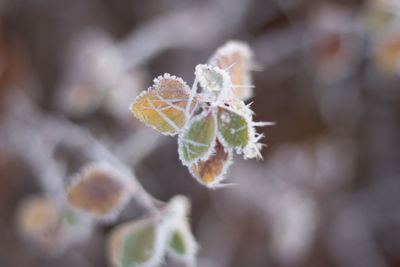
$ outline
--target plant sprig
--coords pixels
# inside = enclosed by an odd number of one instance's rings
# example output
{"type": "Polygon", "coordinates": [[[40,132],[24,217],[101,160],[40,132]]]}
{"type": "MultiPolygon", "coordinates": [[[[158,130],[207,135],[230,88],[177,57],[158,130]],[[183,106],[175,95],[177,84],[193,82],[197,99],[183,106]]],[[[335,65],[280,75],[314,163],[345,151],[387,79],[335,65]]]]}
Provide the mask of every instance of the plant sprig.
{"type": "Polygon", "coordinates": [[[231,161],[233,152],[243,155],[245,159],[262,158],[260,151],[264,145],[258,141],[264,136],[256,132],[254,127],[272,125],[268,122],[253,122],[253,111],[243,102],[253,95],[250,72],[252,64],[252,52],[246,44],[236,41],[230,41],[216,51],[207,64],[198,64],[195,69],[195,79],[191,89],[187,85],[181,78],[166,73],[154,80],[154,85],[139,95],[131,104],[130,109],[136,117],[147,125],[166,135],[178,135],[178,154],[183,165],[187,166],[193,177],[202,184],[210,188],[220,187],[231,161]]]}

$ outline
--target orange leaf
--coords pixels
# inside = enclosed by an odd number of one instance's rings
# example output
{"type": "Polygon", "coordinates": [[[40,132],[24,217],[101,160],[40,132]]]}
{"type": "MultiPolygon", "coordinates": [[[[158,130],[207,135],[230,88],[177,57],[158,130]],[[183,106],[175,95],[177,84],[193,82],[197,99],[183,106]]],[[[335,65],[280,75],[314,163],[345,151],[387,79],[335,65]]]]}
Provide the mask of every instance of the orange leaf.
{"type": "Polygon", "coordinates": [[[233,87],[232,90],[234,95],[238,98],[245,100],[251,97],[253,93],[251,85],[250,68],[252,53],[249,47],[245,44],[241,42],[235,41],[230,41],[218,49],[210,59],[209,64],[216,66],[222,69],[228,69],[231,79],[233,87]],[[244,87],[240,87],[241,84],[244,87]]]}
{"type": "Polygon", "coordinates": [[[80,177],[67,188],[67,200],[73,206],[86,211],[93,215],[103,217],[110,216],[114,213],[115,215],[115,210],[120,210],[123,205],[129,200],[129,193],[127,188],[127,184],[122,176],[117,171],[106,165],[98,164],[90,165],[84,168],[80,177]]]}
{"type": "Polygon", "coordinates": [[[188,168],[193,176],[202,183],[206,185],[211,187],[217,184],[223,180],[227,169],[231,163],[232,153],[230,150],[226,151],[221,143],[217,140],[215,147],[215,152],[208,159],[204,161],[200,161],[195,164],[193,164],[188,168]]]}

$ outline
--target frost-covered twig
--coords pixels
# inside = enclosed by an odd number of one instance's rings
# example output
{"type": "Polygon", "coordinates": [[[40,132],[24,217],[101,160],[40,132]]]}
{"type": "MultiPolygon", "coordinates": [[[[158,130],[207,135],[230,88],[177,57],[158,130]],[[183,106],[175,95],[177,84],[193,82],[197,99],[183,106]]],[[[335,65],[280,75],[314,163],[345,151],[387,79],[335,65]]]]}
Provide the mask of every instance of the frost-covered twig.
{"type": "Polygon", "coordinates": [[[92,136],[89,131],[84,130],[65,119],[52,116],[41,111],[27,98],[22,95],[14,95],[8,102],[9,111],[6,116],[2,118],[2,125],[4,125],[5,137],[2,141],[10,143],[16,151],[45,175],[43,183],[46,189],[54,192],[54,193],[64,189],[64,185],[63,180],[65,173],[58,163],[53,159],[52,150],[56,145],[62,144],[76,148],[91,161],[105,161],[114,166],[130,178],[134,198],[138,200],[143,206],[150,210],[154,210],[156,207],[154,198],[146,192],[138,181],[132,170],[92,136]]]}

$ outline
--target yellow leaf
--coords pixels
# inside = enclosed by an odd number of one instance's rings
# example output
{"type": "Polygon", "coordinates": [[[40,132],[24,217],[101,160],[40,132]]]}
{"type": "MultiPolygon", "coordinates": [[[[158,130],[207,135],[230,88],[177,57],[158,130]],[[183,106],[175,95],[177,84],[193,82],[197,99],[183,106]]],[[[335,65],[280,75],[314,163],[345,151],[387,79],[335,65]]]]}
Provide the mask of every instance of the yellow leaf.
{"type": "Polygon", "coordinates": [[[168,74],[164,74],[164,76],[156,79],[154,85],[137,97],[131,105],[130,108],[134,115],[140,120],[164,134],[176,135],[185,124],[190,114],[194,109],[197,99],[196,97],[190,98],[190,89],[182,79],[171,76],[168,74]],[[191,100],[190,108],[186,108],[190,100],[191,100]]]}
{"type": "Polygon", "coordinates": [[[37,242],[45,248],[56,248],[60,241],[58,221],[59,221],[59,208],[57,205],[55,200],[46,196],[33,196],[26,199],[21,205],[18,210],[17,222],[18,222],[19,229],[24,235],[32,240],[37,242]]]}

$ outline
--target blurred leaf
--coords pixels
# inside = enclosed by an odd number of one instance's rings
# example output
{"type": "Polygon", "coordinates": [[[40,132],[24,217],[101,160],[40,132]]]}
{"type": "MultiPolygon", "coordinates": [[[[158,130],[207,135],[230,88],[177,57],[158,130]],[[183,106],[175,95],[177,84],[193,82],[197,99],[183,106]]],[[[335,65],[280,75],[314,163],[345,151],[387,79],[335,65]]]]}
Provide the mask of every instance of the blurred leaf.
{"type": "Polygon", "coordinates": [[[379,34],[379,33],[388,29],[392,27],[391,23],[392,24],[396,23],[396,19],[398,15],[399,9],[400,7],[396,0],[392,1],[369,0],[364,11],[363,18],[367,26],[374,32],[379,34]]]}
{"type": "Polygon", "coordinates": [[[112,215],[114,211],[126,203],[129,195],[128,189],[120,174],[116,171],[105,165],[92,165],[87,167],[82,171],[82,175],[67,188],[67,198],[70,204],[78,208],[86,211],[93,215],[100,216],[108,216],[112,215]]]}
{"type": "Polygon", "coordinates": [[[32,196],[23,201],[18,210],[17,219],[19,229],[25,237],[40,244],[45,248],[55,248],[59,242],[58,228],[59,216],[59,209],[54,199],[46,196],[32,196]]]}
{"type": "Polygon", "coordinates": [[[243,147],[247,145],[249,140],[249,129],[248,124],[245,118],[237,113],[231,110],[222,107],[218,107],[218,130],[222,140],[221,140],[223,144],[233,147],[243,147]]]}
{"type": "Polygon", "coordinates": [[[62,220],[67,224],[71,225],[75,225],[79,220],[78,216],[70,209],[66,209],[62,214],[62,220]]]}
{"type": "Polygon", "coordinates": [[[122,266],[133,266],[141,264],[147,262],[151,258],[153,249],[155,244],[155,228],[153,224],[148,224],[139,226],[125,237],[124,247],[122,255],[122,266]]]}
{"type": "Polygon", "coordinates": [[[189,169],[190,169],[191,174],[201,182],[209,186],[215,185],[216,184],[223,180],[225,173],[231,162],[232,152],[230,151],[225,151],[225,150],[221,143],[217,140],[215,147],[215,151],[208,159],[204,161],[200,161],[196,163],[191,165],[189,169]]]}
{"type": "Polygon", "coordinates": [[[399,73],[400,59],[400,36],[398,32],[395,34],[389,34],[384,38],[380,39],[378,43],[375,46],[374,56],[375,62],[381,69],[390,73],[399,73]]]}
{"type": "MultiPolygon", "coordinates": [[[[186,109],[189,99],[189,88],[183,80],[165,73],[164,76],[156,79],[154,85],[137,97],[131,105],[130,107],[134,115],[143,122],[164,134],[176,135],[185,124],[187,119],[186,109]]],[[[194,109],[196,101],[196,97],[195,97],[189,110],[189,114],[194,109]]]]}
{"type": "Polygon", "coordinates": [[[198,250],[197,248],[197,244],[190,230],[187,220],[183,219],[174,231],[173,231],[169,242],[168,251],[176,260],[183,263],[187,266],[195,266],[196,259],[196,255],[198,250]]]}
{"type": "Polygon", "coordinates": [[[212,152],[212,151],[216,137],[216,124],[215,115],[211,112],[205,112],[194,117],[185,128],[179,136],[178,141],[179,146],[178,150],[180,158],[183,164],[188,166],[188,165],[208,157],[212,152]]]}
{"type": "Polygon", "coordinates": [[[240,99],[245,100],[249,98],[253,95],[253,91],[251,85],[250,65],[251,63],[252,53],[248,45],[242,42],[238,41],[229,41],[218,49],[209,60],[209,64],[216,66],[222,69],[227,69],[230,76],[231,80],[233,86],[232,91],[235,96],[240,99]],[[244,87],[240,87],[241,84],[244,87]]]}
{"type": "Polygon", "coordinates": [[[115,266],[157,266],[164,254],[165,246],[159,241],[162,241],[161,233],[157,230],[158,225],[154,221],[149,219],[150,220],[136,221],[122,225],[116,228],[113,232],[110,239],[110,254],[112,262],[115,266]]]}
{"type": "Polygon", "coordinates": [[[173,197],[169,202],[162,218],[164,224],[162,228],[167,235],[166,244],[168,247],[168,252],[177,260],[188,266],[194,266],[197,252],[197,244],[190,229],[190,227],[187,216],[190,209],[190,203],[186,197],[178,195],[173,197]]]}
{"type": "Polygon", "coordinates": [[[177,230],[175,230],[172,235],[172,236],[169,246],[170,244],[170,248],[176,253],[180,255],[184,255],[186,250],[186,246],[184,240],[184,238],[181,233],[177,230]]]}
{"type": "Polygon", "coordinates": [[[79,243],[87,239],[91,231],[91,220],[82,214],[77,214],[76,211],[65,205],[57,199],[42,195],[43,196],[33,196],[26,199],[21,205],[18,210],[18,215],[17,220],[19,229],[24,237],[38,244],[40,249],[47,253],[54,254],[60,253],[73,244],[79,243]]]}

